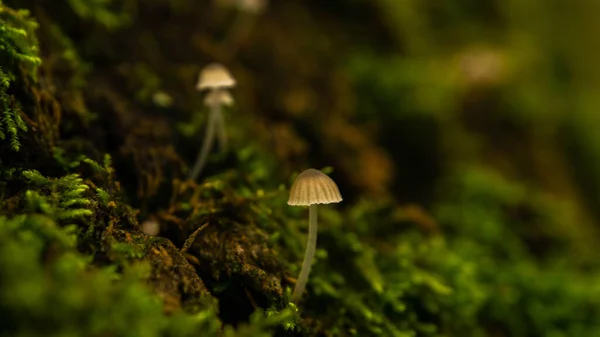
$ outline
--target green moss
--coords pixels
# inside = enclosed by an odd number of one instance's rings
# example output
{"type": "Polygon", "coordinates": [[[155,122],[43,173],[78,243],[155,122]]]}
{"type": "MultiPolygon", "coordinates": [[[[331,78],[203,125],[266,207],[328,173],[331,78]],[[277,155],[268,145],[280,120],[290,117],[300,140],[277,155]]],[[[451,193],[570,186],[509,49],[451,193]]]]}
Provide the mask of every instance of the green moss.
{"type": "Polygon", "coordinates": [[[25,200],[27,205],[27,209],[31,212],[39,212],[47,215],[54,219],[61,220],[67,220],[79,218],[92,215],[93,213],[90,209],[86,208],[91,205],[92,201],[83,195],[89,188],[78,175],[74,174],[65,176],[58,179],[49,179],[43,176],[38,171],[24,171],[22,174],[31,184],[38,188],[41,192],[30,190],[25,191],[25,200]]]}
{"type": "Polygon", "coordinates": [[[37,27],[37,23],[29,18],[29,12],[25,10],[16,11],[4,6],[0,1],[0,117],[0,140],[8,143],[9,148],[16,152],[21,149],[20,134],[27,131],[27,126],[21,115],[23,113],[20,104],[10,92],[14,90],[17,79],[21,76],[30,77],[35,80],[37,67],[41,61],[38,55],[38,47],[34,32],[37,27]]]}
{"type": "Polygon", "coordinates": [[[448,234],[451,248],[465,260],[472,261],[471,272],[474,276],[473,282],[486,294],[484,305],[479,308],[478,317],[488,326],[512,336],[525,336],[531,334],[538,336],[559,335],[597,335],[599,330],[595,317],[599,314],[595,304],[600,300],[596,287],[600,273],[574,268],[578,264],[589,267],[597,265],[595,254],[589,255],[593,241],[587,240],[582,234],[567,206],[559,200],[545,197],[534,189],[505,179],[497,174],[482,169],[470,169],[457,176],[451,189],[456,192],[451,202],[444,203],[439,209],[439,218],[448,234]],[[573,316],[572,312],[585,313],[573,316]]]}
{"type": "MultiPolygon", "coordinates": [[[[197,310],[197,314],[175,313],[169,316],[164,315],[161,302],[144,283],[150,270],[142,264],[133,264],[126,267],[123,273],[117,273],[111,268],[101,269],[90,267],[90,259],[79,254],[75,249],[75,236],[62,229],[48,217],[40,215],[31,215],[9,218],[0,217],[0,313],[5,319],[0,330],[1,336],[27,336],[43,334],[49,336],[81,335],[94,336],[116,335],[121,336],[198,336],[222,336],[216,310],[212,301],[206,299],[197,310]],[[41,260],[46,255],[46,261],[41,260]]],[[[226,329],[224,336],[268,336],[267,329],[285,320],[289,313],[283,312],[255,316],[252,326],[242,328],[237,335],[234,330],[226,329]]]]}

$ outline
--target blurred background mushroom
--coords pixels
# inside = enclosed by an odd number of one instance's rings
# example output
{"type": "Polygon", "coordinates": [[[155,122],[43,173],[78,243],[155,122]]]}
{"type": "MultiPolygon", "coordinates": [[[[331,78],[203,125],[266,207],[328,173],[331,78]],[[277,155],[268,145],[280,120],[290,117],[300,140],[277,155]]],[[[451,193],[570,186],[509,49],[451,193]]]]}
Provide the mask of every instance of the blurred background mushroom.
{"type": "Polygon", "coordinates": [[[227,138],[225,126],[225,122],[222,111],[224,106],[231,106],[234,101],[228,89],[234,87],[237,82],[223,65],[216,63],[211,63],[203,68],[199,75],[198,81],[196,87],[200,91],[209,91],[205,95],[204,104],[209,110],[204,139],[199,153],[192,169],[189,174],[189,179],[194,180],[200,175],[205,165],[214,140],[215,134],[219,142],[220,151],[225,151],[227,143],[227,138]]]}

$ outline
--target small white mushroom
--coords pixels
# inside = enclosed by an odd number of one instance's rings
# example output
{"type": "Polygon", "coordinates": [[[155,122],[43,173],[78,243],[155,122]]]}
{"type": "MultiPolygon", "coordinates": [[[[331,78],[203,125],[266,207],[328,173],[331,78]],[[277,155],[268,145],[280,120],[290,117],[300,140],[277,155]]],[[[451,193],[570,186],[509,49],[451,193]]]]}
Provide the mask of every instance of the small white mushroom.
{"type": "Polygon", "coordinates": [[[249,14],[256,15],[262,13],[268,4],[266,0],[215,0],[216,4],[220,6],[227,7],[232,7],[249,14]]]}
{"type": "Polygon", "coordinates": [[[149,235],[156,236],[159,234],[160,230],[160,225],[156,220],[148,219],[141,224],[142,231],[147,234],[149,235]]]}
{"type": "Polygon", "coordinates": [[[298,175],[291,188],[288,203],[288,205],[295,206],[309,206],[309,230],[306,249],[300,274],[299,274],[292,296],[292,301],[298,301],[304,291],[308,278],[316,249],[317,237],[317,204],[339,203],[343,200],[336,184],[330,177],[318,170],[314,169],[307,169],[298,175]]]}
{"type": "Polygon", "coordinates": [[[197,84],[196,89],[200,91],[208,89],[230,88],[236,86],[236,81],[230,73],[228,69],[219,63],[211,63],[202,69],[199,75],[197,84]]]}
{"type": "Polygon", "coordinates": [[[262,13],[266,7],[267,5],[267,0],[237,0],[237,5],[240,10],[247,12],[247,13],[256,15],[262,13]]]}
{"type": "Polygon", "coordinates": [[[223,42],[222,47],[229,59],[233,59],[237,52],[254,28],[257,18],[265,11],[268,5],[268,0],[214,0],[217,5],[237,9],[239,12],[231,26],[227,35],[223,42]]]}
{"type": "Polygon", "coordinates": [[[217,63],[212,63],[203,68],[200,74],[196,88],[199,90],[209,90],[204,99],[204,103],[209,109],[208,121],[204,140],[200,151],[195,162],[194,166],[189,175],[189,179],[194,180],[199,176],[206,163],[208,156],[213,144],[216,131],[221,151],[225,151],[227,143],[227,138],[222,109],[223,106],[231,106],[234,102],[233,98],[227,89],[235,86],[236,81],[225,67],[217,63]]]}

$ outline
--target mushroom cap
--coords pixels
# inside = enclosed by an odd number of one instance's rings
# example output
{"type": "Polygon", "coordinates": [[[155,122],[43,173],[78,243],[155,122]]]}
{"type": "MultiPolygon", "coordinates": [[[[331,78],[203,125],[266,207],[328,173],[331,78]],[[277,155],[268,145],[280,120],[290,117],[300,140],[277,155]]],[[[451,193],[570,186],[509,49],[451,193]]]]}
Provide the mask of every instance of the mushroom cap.
{"type": "Polygon", "coordinates": [[[156,236],[159,234],[160,230],[160,225],[157,221],[150,219],[145,221],[141,224],[142,230],[143,232],[149,235],[156,236]]]}
{"type": "Polygon", "coordinates": [[[204,104],[209,107],[220,105],[224,105],[229,106],[233,105],[234,101],[233,97],[227,90],[223,89],[215,89],[207,93],[204,100],[204,104]]]}
{"type": "Polygon", "coordinates": [[[211,63],[206,66],[201,70],[199,75],[198,80],[196,87],[197,90],[211,89],[218,88],[228,88],[232,87],[236,85],[236,81],[231,74],[228,69],[221,64],[217,63],[211,63]]]}
{"type": "Polygon", "coordinates": [[[307,169],[298,175],[291,188],[288,203],[288,205],[297,206],[307,206],[315,204],[321,204],[338,203],[342,201],[342,197],[336,184],[331,178],[319,170],[313,169],[307,169]]]}
{"type": "Polygon", "coordinates": [[[243,12],[256,15],[261,13],[267,5],[267,0],[216,0],[217,4],[221,6],[228,7],[234,7],[243,12]]]}
{"type": "Polygon", "coordinates": [[[248,13],[254,14],[258,14],[262,12],[265,8],[267,5],[267,0],[238,0],[237,5],[239,9],[248,13]]]}

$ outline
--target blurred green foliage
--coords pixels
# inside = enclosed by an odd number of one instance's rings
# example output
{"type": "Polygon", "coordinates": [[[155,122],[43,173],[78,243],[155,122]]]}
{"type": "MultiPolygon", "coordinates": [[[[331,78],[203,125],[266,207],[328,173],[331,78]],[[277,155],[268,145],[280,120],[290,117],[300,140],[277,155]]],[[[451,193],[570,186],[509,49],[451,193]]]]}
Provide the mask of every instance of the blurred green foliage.
{"type": "Polygon", "coordinates": [[[68,2],[74,12],[83,19],[93,21],[98,23],[110,30],[115,29],[127,24],[131,19],[125,10],[129,2],[127,1],[119,3],[118,1],[108,0],[93,0],[89,1],[75,0],[68,0],[68,2]]]}
{"type": "Polygon", "coordinates": [[[27,132],[27,126],[22,117],[20,105],[9,91],[22,76],[35,78],[37,67],[41,61],[38,55],[38,47],[34,32],[38,24],[30,18],[28,10],[14,10],[4,6],[0,1],[0,20],[1,24],[0,33],[0,60],[1,64],[0,69],[0,140],[8,142],[12,150],[19,151],[21,144],[19,140],[21,132],[27,132]]]}
{"type": "Polygon", "coordinates": [[[61,228],[49,217],[39,214],[0,218],[0,304],[0,313],[3,318],[0,336],[73,336],[77,335],[96,336],[196,336],[200,334],[207,336],[269,336],[267,328],[280,323],[290,313],[275,313],[269,317],[258,314],[252,321],[252,326],[245,326],[236,331],[228,328],[222,333],[214,304],[207,300],[196,314],[176,313],[165,317],[160,299],[153,295],[144,282],[149,270],[145,264],[131,264],[122,272],[118,273],[111,267],[99,269],[90,266],[91,259],[78,253],[75,248],[77,238],[72,227],[61,228]]]}

